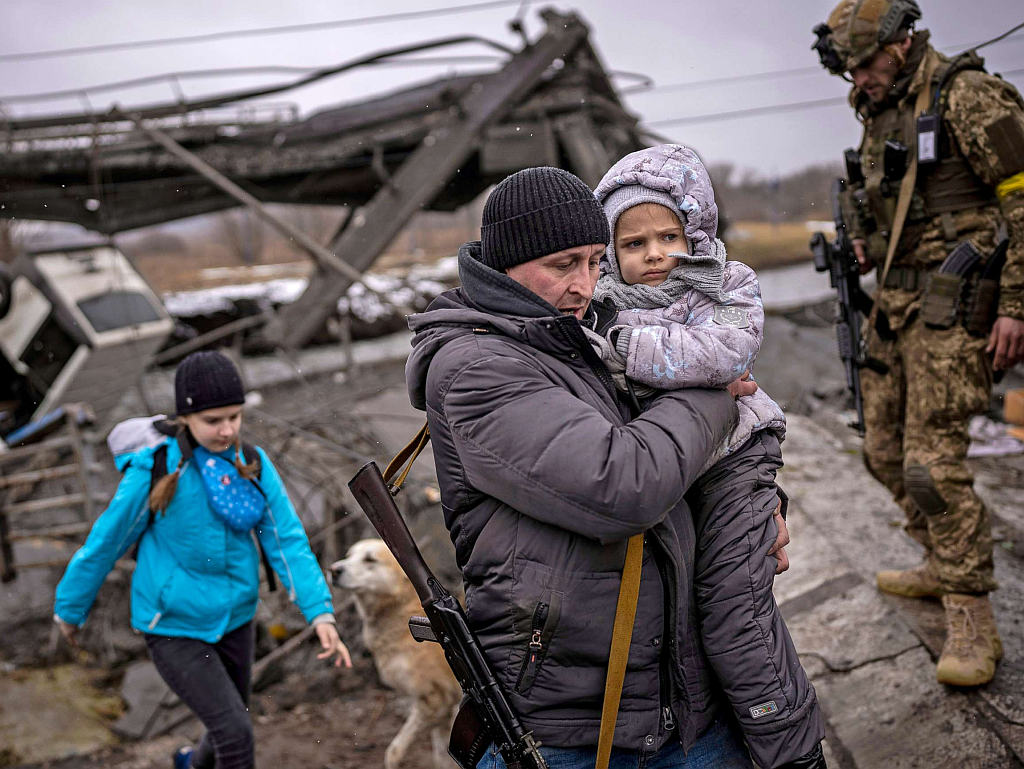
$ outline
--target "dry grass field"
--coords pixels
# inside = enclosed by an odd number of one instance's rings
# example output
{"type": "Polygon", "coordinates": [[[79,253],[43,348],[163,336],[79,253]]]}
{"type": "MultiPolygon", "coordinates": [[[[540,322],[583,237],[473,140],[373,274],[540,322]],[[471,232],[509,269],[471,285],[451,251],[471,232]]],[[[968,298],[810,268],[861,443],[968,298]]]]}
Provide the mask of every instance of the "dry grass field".
{"type": "MultiPolygon", "coordinates": [[[[216,287],[221,285],[256,282],[286,277],[303,277],[309,274],[313,263],[303,252],[272,230],[237,211],[215,217],[202,217],[187,227],[182,224],[164,226],[119,236],[118,242],[150,283],[160,292],[216,287]]],[[[439,258],[454,255],[463,242],[479,237],[479,231],[471,226],[471,213],[461,211],[453,214],[428,213],[415,217],[373,265],[375,271],[401,270],[414,264],[435,262],[439,258]]],[[[736,221],[730,227],[727,237],[730,258],[745,262],[756,270],[782,266],[809,259],[808,241],[814,228],[805,222],[736,221]]],[[[337,226],[338,215],[324,210],[300,215],[295,222],[321,242],[327,242],[337,226]]]]}
{"type": "Polygon", "coordinates": [[[776,224],[759,221],[738,221],[732,223],[727,234],[728,255],[730,259],[741,261],[756,270],[783,266],[811,259],[808,243],[817,223],[802,222],[781,222],[776,224]]]}

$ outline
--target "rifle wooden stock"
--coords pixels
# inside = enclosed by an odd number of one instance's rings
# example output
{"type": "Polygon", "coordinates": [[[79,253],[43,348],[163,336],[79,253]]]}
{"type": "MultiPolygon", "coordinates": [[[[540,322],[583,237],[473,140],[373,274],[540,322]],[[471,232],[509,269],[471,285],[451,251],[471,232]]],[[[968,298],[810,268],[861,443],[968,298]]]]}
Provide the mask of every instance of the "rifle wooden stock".
{"type": "Polygon", "coordinates": [[[436,597],[431,588],[431,584],[438,584],[413,539],[375,462],[369,462],[361,468],[348,484],[353,495],[369,520],[393,554],[413,585],[421,602],[425,605],[436,597]]]}
{"type": "Polygon", "coordinates": [[[435,641],[441,644],[447,661],[465,693],[449,742],[449,753],[462,769],[474,769],[491,742],[495,743],[510,769],[548,769],[531,734],[525,730],[500,683],[495,676],[479,642],[469,627],[464,611],[458,601],[432,574],[410,533],[375,462],[369,462],[348,483],[354,497],[413,585],[427,617],[412,617],[409,622],[411,635],[418,641],[435,641]]]}

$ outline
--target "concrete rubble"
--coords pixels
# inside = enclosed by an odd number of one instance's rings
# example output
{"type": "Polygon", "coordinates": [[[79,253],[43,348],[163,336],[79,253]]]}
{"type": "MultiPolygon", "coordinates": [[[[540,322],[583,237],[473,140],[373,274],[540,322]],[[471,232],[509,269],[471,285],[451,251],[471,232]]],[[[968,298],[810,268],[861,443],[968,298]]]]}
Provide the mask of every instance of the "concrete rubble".
{"type": "MultiPolygon", "coordinates": [[[[826,307],[788,307],[768,319],[765,344],[755,372],[762,387],[788,409],[789,427],[780,482],[791,496],[792,569],[777,579],[775,593],[822,703],[827,721],[826,751],[830,767],[845,769],[960,767],[995,769],[1024,766],[1024,627],[1020,602],[1024,580],[1024,456],[986,457],[972,460],[979,490],[993,511],[997,575],[1002,589],[992,595],[1006,652],[992,685],[960,692],[936,683],[933,666],[945,632],[940,604],[883,596],[874,587],[875,570],[910,566],[919,562],[920,550],[900,530],[902,513],[863,467],[858,437],[844,424],[849,416],[838,411],[844,389],[826,307]]],[[[408,334],[353,345],[355,365],[373,369],[381,385],[370,389],[344,417],[362,424],[374,440],[373,458],[384,461],[400,448],[421,424],[423,416],[408,405],[400,364],[408,350],[408,334]]],[[[337,350],[319,348],[301,353],[290,365],[274,358],[244,360],[244,372],[251,389],[272,388],[300,373],[304,379],[320,378],[326,392],[359,379],[359,368],[325,377],[339,366],[337,350]]],[[[143,665],[127,670],[125,694],[129,707],[116,728],[124,734],[151,732],[152,719],[173,717],[171,703],[143,665]]],[[[441,562],[451,547],[438,515],[420,515],[412,524],[414,534],[441,562]]],[[[413,470],[420,484],[433,484],[432,460],[426,451],[413,470]]],[[[170,380],[164,372],[147,375],[146,390],[169,395],[170,380]]],[[[1019,371],[1010,373],[1002,388],[1024,385],[1019,371]]],[[[447,582],[456,577],[438,562],[438,571],[447,582]]],[[[109,766],[146,766],[142,763],[105,763],[109,766]]]]}
{"type": "MultiPolygon", "coordinates": [[[[839,769],[895,769],[960,767],[995,769],[1024,766],[1024,627],[1019,597],[1024,593],[1024,456],[1001,457],[975,461],[979,490],[993,510],[999,590],[992,595],[1006,654],[993,683],[977,690],[958,691],[935,681],[934,663],[945,637],[941,604],[884,596],[875,589],[874,574],[878,569],[910,567],[920,562],[920,548],[901,532],[902,513],[863,467],[858,437],[832,402],[844,386],[829,323],[818,313],[799,313],[797,322],[780,316],[769,317],[757,378],[764,388],[789,408],[787,438],[783,446],[786,465],[779,480],[792,499],[790,518],[792,569],[776,579],[775,594],[821,699],[827,719],[826,749],[829,766],[839,769]]],[[[421,423],[422,415],[409,407],[403,383],[398,382],[359,407],[382,441],[381,458],[400,449],[421,423]]],[[[427,452],[416,467],[428,479],[434,470],[427,452]]],[[[1021,386],[1021,376],[1013,371],[1006,384],[1021,386]]]]}

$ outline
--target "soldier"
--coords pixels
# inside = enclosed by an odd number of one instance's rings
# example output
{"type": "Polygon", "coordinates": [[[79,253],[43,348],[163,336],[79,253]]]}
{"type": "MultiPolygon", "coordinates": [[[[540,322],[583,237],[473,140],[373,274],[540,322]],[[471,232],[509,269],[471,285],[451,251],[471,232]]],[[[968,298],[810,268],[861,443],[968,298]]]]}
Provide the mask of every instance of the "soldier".
{"type": "Polygon", "coordinates": [[[892,331],[886,338],[869,328],[869,353],[889,367],[885,374],[864,368],[865,462],[871,474],[891,491],[907,517],[906,531],[925,548],[924,563],[911,570],[878,572],[878,588],[884,592],[916,598],[942,598],[948,634],[937,666],[938,681],[961,687],[990,682],[1003,652],[988,595],[995,587],[989,514],[976,492],[966,461],[968,419],[988,406],[993,370],[1009,368],[1024,358],[1024,101],[1011,85],[983,70],[983,61],[973,50],[950,59],[934,51],[927,31],[913,29],[922,12],[914,0],[842,0],[816,32],[816,48],[827,70],[853,81],[850,103],[865,126],[858,159],[852,159],[846,204],[851,236],[862,273],[878,266],[879,284],[876,302],[892,331]],[[957,244],[968,241],[988,258],[1005,236],[1009,243],[996,297],[976,289],[978,275],[957,276],[940,267],[957,244]]]}

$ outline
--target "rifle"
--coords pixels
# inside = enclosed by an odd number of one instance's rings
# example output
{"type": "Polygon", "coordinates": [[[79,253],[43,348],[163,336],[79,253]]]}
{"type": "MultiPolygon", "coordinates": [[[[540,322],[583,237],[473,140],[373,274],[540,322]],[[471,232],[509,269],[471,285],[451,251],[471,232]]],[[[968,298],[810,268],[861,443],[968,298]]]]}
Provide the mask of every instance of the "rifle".
{"type": "MultiPolygon", "coordinates": [[[[849,425],[857,430],[859,435],[864,436],[863,401],[860,372],[864,366],[884,375],[889,369],[883,362],[868,356],[866,352],[866,341],[861,333],[862,313],[866,318],[871,312],[874,300],[861,288],[859,265],[849,236],[842,205],[842,197],[845,191],[846,180],[838,177],[833,184],[831,196],[836,235],[830,243],[822,232],[814,233],[810,242],[816,272],[829,272],[830,284],[838,293],[835,318],[838,351],[845,368],[847,388],[853,397],[856,420],[849,425]]],[[[882,338],[891,338],[892,334],[885,315],[878,313],[874,326],[882,338]]]]}
{"type": "Polygon", "coordinates": [[[394,501],[392,492],[374,461],[362,467],[348,484],[357,502],[392,553],[415,588],[426,616],[410,618],[410,632],[417,641],[434,641],[441,644],[447,661],[460,684],[465,695],[454,723],[448,749],[451,756],[462,769],[475,769],[491,742],[495,742],[509,769],[548,769],[531,734],[526,731],[510,704],[506,693],[494,674],[479,642],[469,627],[466,615],[458,601],[435,577],[425,562],[394,501]]]}

